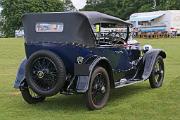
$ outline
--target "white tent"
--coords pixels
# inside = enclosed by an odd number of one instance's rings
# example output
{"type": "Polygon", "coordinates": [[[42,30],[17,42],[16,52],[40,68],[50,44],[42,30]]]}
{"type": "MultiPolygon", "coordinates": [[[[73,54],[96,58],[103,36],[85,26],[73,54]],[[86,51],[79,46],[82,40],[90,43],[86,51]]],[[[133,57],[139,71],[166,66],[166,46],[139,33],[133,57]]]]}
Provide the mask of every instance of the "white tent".
{"type": "Polygon", "coordinates": [[[177,30],[178,34],[180,34],[180,10],[168,10],[166,11],[159,11],[149,12],[139,13],[135,13],[130,16],[130,20],[129,20],[132,24],[133,22],[134,27],[138,28],[145,31],[169,31],[173,28],[177,30]]]}

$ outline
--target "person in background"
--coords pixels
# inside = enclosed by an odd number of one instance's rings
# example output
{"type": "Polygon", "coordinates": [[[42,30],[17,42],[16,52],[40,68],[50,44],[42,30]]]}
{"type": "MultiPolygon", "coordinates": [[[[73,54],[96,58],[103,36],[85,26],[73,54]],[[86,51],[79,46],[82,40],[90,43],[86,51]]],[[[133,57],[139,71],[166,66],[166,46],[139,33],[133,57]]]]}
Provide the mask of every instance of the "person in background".
{"type": "Polygon", "coordinates": [[[133,37],[137,37],[138,35],[138,28],[135,28],[134,26],[133,31],[133,37]]]}
{"type": "Polygon", "coordinates": [[[171,35],[169,35],[173,38],[177,37],[177,32],[176,28],[172,27],[171,29],[170,27],[170,31],[171,35]]]}

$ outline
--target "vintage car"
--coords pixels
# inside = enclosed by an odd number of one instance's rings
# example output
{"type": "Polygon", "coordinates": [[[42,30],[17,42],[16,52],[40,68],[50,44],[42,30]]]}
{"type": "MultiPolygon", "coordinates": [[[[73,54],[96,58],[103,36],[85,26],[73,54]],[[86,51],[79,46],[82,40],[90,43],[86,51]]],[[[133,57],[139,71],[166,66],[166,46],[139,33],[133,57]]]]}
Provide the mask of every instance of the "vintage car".
{"type": "Polygon", "coordinates": [[[151,88],[158,88],[162,86],[164,75],[164,64],[163,59],[166,58],[166,53],[160,49],[153,49],[149,44],[142,47],[137,43],[133,41],[130,35],[130,30],[131,24],[118,18],[105,14],[97,12],[83,11],[85,12],[38,13],[27,14],[23,16],[23,22],[25,34],[25,49],[26,57],[23,59],[18,71],[14,87],[20,90],[25,101],[30,104],[44,101],[46,97],[54,96],[58,93],[67,95],[76,94],[84,94],[87,106],[90,110],[100,109],[105,106],[108,100],[111,88],[119,88],[141,82],[149,79],[151,88]]]}

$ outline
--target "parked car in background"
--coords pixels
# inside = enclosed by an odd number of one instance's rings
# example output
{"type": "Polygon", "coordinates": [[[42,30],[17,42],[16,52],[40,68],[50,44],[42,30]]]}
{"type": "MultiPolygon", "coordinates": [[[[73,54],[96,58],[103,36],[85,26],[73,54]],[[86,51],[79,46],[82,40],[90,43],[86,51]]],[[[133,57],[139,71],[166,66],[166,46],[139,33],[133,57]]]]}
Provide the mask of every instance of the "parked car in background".
{"type": "Polygon", "coordinates": [[[76,94],[84,94],[87,107],[92,110],[104,108],[109,98],[110,90],[113,88],[119,88],[141,82],[149,79],[151,88],[158,88],[162,86],[164,78],[164,63],[163,61],[166,57],[166,53],[160,49],[153,49],[150,45],[146,45],[142,48],[139,43],[134,40],[130,43],[130,28],[131,24],[120,19],[112,16],[97,12],[65,12],[61,13],[47,13],[27,14],[23,16],[23,23],[26,37],[25,38],[25,49],[26,57],[22,61],[18,70],[14,87],[20,90],[25,101],[30,104],[44,101],[46,97],[54,96],[58,93],[67,95],[76,94]]]}
{"type": "Polygon", "coordinates": [[[24,37],[24,28],[20,28],[19,30],[15,30],[15,37],[24,37]]]}

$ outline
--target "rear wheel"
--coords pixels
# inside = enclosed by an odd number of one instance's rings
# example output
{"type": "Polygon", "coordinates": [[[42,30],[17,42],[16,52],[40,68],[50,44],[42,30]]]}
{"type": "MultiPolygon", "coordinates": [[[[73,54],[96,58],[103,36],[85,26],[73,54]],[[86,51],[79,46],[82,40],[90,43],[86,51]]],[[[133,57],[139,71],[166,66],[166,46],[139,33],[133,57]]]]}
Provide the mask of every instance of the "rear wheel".
{"type": "Polygon", "coordinates": [[[52,96],[56,94],[61,90],[64,85],[65,79],[66,79],[66,75],[65,68],[63,62],[57,55],[52,52],[43,50],[36,52],[33,54],[31,56],[28,60],[26,67],[26,73],[25,75],[27,83],[30,88],[37,93],[42,96],[52,96]]]}
{"type": "Polygon", "coordinates": [[[44,96],[41,96],[32,91],[33,90],[26,85],[27,86],[22,88],[24,89],[21,89],[21,93],[23,98],[27,103],[31,104],[35,104],[41,102],[42,102],[46,99],[45,98],[44,96]]]}
{"type": "Polygon", "coordinates": [[[88,91],[86,93],[86,101],[87,107],[91,110],[99,109],[103,108],[106,104],[108,100],[110,91],[110,85],[109,78],[108,74],[104,68],[100,67],[96,67],[93,72],[92,74],[90,83],[88,91]]]}
{"type": "Polygon", "coordinates": [[[159,55],[156,59],[152,72],[150,77],[149,80],[151,88],[158,88],[162,86],[164,78],[164,65],[163,58],[160,56],[159,55]]]}

